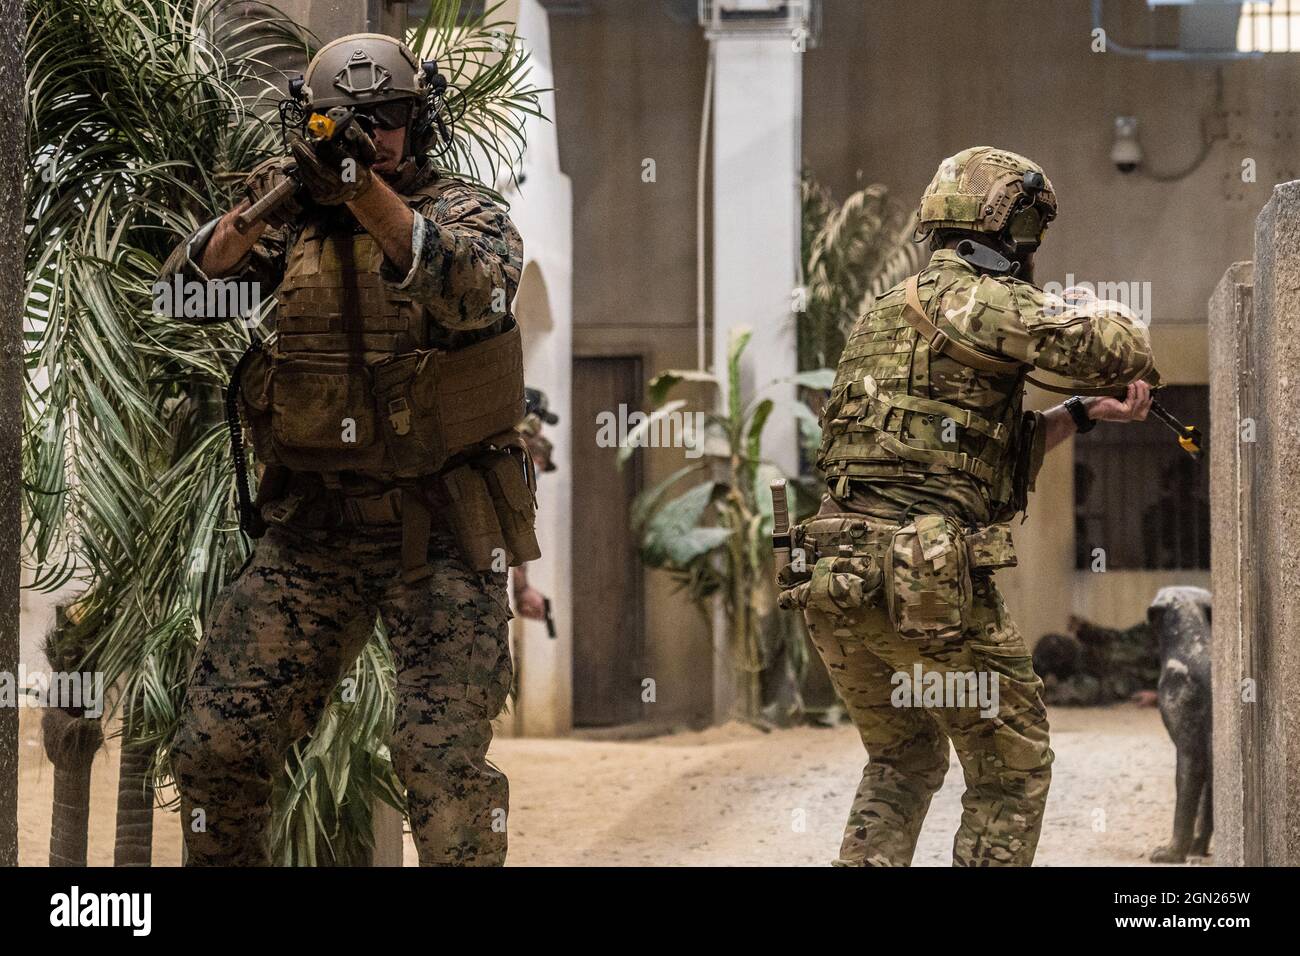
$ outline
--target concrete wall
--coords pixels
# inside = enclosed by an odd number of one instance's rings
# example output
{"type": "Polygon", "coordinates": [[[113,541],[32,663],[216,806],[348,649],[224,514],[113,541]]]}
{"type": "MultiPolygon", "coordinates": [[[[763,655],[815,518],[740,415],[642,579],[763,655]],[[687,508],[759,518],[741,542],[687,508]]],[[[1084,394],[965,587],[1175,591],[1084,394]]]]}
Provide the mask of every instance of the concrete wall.
{"type": "MultiPolygon", "coordinates": [[[[521,674],[520,693],[514,712],[513,730],[530,736],[566,734],[572,725],[572,672],[571,553],[573,473],[570,463],[570,435],[573,423],[564,406],[571,387],[573,296],[573,200],[570,180],[562,169],[557,129],[553,121],[529,118],[525,130],[528,146],[517,186],[511,184],[503,190],[524,243],[525,270],[514,305],[524,341],[526,383],[546,392],[561,421],[546,428],[557,470],[539,476],[537,533],[543,556],[528,566],[529,583],[551,598],[558,636],[549,639],[544,623],[517,618],[512,625],[513,643],[521,674]]],[[[537,0],[510,0],[497,14],[516,23],[519,35],[532,53],[530,80],[541,89],[555,88],[548,16],[537,0]]],[[[557,115],[557,93],[548,91],[539,98],[543,114],[550,119],[557,115]]]]}
{"type": "Polygon", "coordinates": [[[1213,684],[1216,690],[1213,710],[1214,834],[1216,864],[1229,866],[1262,863],[1261,841],[1257,840],[1259,813],[1257,808],[1260,728],[1258,704],[1245,704],[1239,690],[1243,678],[1253,674],[1254,601],[1243,600],[1250,591],[1246,583],[1255,579],[1257,557],[1253,551],[1253,480],[1255,443],[1240,442],[1239,422],[1257,416],[1248,345],[1252,322],[1253,270],[1251,262],[1238,262],[1228,268],[1211,299],[1209,316],[1212,359],[1210,444],[1217,450],[1211,460],[1211,500],[1213,593],[1217,596],[1213,612],[1213,684]]]}
{"type": "MultiPolygon", "coordinates": [[[[959,4],[938,0],[826,0],[820,43],[804,56],[802,147],[807,166],[841,198],[859,182],[884,182],[906,207],[912,207],[941,159],[970,144],[1000,144],[1042,161],[1060,196],[1061,210],[1040,256],[1039,279],[1150,282],[1153,339],[1163,377],[1178,383],[1206,383],[1205,303],[1227,263],[1250,256],[1253,220],[1275,182],[1295,178],[1299,78],[1287,54],[1221,67],[1225,136],[1194,171],[1173,183],[1116,171],[1108,156],[1116,115],[1138,116],[1147,168],[1161,174],[1186,166],[1200,150],[1202,113],[1218,110],[1219,70],[1207,65],[1156,62],[1091,51],[1089,3],[1072,0],[1046,5],[1023,0],[984,0],[959,4]],[[1258,182],[1241,182],[1242,161],[1254,159],[1258,182]]],[[[695,169],[707,50],[701,31],[682,11],[688,5],[587,0],[579,13],[551,14],[562,165],[573,178],[575,205],[574,353],[642,354],[648,378],[661,368],[695,364],[695,169]],[[657,182],[639,179],[644,158],[656,159],[657,182]]],[[[1012,610],[1029,640],[1063,626],[1068,613],[1085,613],[1107,624],[1134,624],[1157,588],[1172,583],[1205,584],[1205,576],[1118,571],[1081,575],[1074,572],[1071,447],[1067,444],[1048,458],[1025,524],[1015,532],[1023,567],[998,575],[1012,610]]],[[[702,700],[688,685],[707,665],[708,643],[692,612],[652,573],[647,583],[647,644],[665,712],[703,713],[702,700]]],[[[1106,26],[1114,40],[1135,44],[1148,38],[1145,0],[1110,0],[1106,26]]],[[[649,483],[681,461],[664,454],[647,458],[649,483]]],[[[1054,404],[1058,399],[1031,395],[1030,404],[1054,404]]]]}
{"type": "MultiPolygon", "coordinates": [[[[1236,523],[1236,535],[1227,534],[1236,551],[1215,558],[1216,608],[1214,623],[1216,702],[1215,765],[1216,818],[1224,817],[1233,855],[1250,864],[1293,865],[1300,861],[1300,708],[1290,690],[1300,678],[1300,647],[1294,638],[1300,627],[1300,507],[1293,490],[1300,463],[1300,399],[1293,384],[1300,368],[1300,339],[1295,334],[1300,306],[1300,181],[1279,185],[1257,221],[1252,295],[1234,352],[1225,342],[1216,343],[1214,400],[1231,425],[1249,418],[1257,424],[1253,442],[1233,441],[1221,424],[1216,430],[1222,444],[1235,449],[1235,469],[1215,468],[1220,511],[1213,519],[1218,530],[1236,523]],[[1242,793],[1240,811],[1234,797],[1220,810],[1219,794],[1242,793]],[[1236,516],[1224,510],[1234,500],[1242,504],[1236,516]]],[[[1228,291],[1221,287],[1215,320],[1216,330],[1226,325],[1228,291]]]]}
{"type": "MultiPolygon", "coordinates": [[[[1249,256],[1254,217],[1277,182],[1296,178],[1297,97],[1300,81],[1293,56],[1281,55],[1223,65],[1223,97],[1229,140],[1217,144],[1197,171],[1175,183],[1157,183],[1139,173],[1120,174],[1108,160],[1115,115],[1136,115],[1148,166],[1158,172],[1182,168],[1198,153],[1200,116],[1215,105],[1215,66],[1160,62],[1091,52],[1088,2],[1043,3],[1001,0],[954,4],[943,0],[827,0],[821,43],[806,55],[803,151],[812,170],[841,196],[852,187],[859,169],[866,180],[887,184],[907,207],[913,206],[942,158],[972,144],[998,144],[1025,154],[1043,164],[1060,197],[1060,216],[1050,227],[1038,264],[1038,279],[1138,280],[1152,283],[1155,322],[1204,322],[1207,299],[1227,264],[1249,256]],[[1258,183],[1241,183],[1241,162],[1256,158],[1258,183]]],[[[1116,40],[1144,39],[1145,0],[1110,0],[1107,26],[1116,40]]]]}

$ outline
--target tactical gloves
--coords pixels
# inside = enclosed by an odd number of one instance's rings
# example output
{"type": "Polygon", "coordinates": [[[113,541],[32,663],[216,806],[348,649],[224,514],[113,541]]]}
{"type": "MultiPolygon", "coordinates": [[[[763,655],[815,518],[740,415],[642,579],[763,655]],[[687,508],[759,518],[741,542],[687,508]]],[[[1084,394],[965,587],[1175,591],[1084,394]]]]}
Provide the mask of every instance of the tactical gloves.
{"type": "Polygon", "coordinates": [[[299,178],[313,200],[320,205],[336,206],[353,200],[366,192],[372,184],[372,173],[370,168],[376,157],[375,147],[370,138],[354,120],[339,128],[331,138],[313,141],[297,134],[290,136],[290,149],[297,166],[299,178]]]}
{"type": "MultiPolygon", "coordinates": [[[[244,193],[250,207],[276,187],[293,173],[293,161],[288,157],[276,157],[265,161],[257,166],[249,173],[244,182],[244,193]]],[[[262,218],[272,229],[279,229],[293,221],[302,214],[303,210],[301,205],[295,198],[291,197],[278,205],[268,210],[262,218]]]]}

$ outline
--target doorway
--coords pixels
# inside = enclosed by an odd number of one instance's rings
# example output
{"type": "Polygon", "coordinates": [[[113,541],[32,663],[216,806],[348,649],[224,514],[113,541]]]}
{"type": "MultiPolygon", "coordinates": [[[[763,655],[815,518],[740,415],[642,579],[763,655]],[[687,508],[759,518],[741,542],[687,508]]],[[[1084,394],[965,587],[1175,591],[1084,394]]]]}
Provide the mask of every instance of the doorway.
{"type": "Polygon", "coordinates": [[[641,357],[594,357],[573,359],[572,440],[575,483],[572,547],[573,627],[573,722],[575,727],[602,727],[634,722],[643,716],[640,685],[644,647],[643,572],[630,522],[631,505],[642,484],[640,454],[618,469],[617,448],[597,446],[597,415],[638,409],[643,393],[641,357]]]}

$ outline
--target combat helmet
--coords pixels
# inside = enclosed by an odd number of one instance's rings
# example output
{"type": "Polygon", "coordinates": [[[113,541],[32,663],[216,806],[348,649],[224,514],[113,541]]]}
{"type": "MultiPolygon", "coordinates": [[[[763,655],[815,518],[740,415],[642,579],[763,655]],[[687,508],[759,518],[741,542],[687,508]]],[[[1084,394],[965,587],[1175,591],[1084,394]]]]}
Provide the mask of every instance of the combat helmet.
{"type": "Polygon", "coordinates": [[[440,114],[445,108],[442,99],[448,85],[446,79],[439,73],[436,61],[421,61],[407,45],[393,37],[374,33],[359,33],[336,39],[322,47],[311,60],[304,75],[289,87],[292,95],[306,111],[324,112],[335,107],[349,107],[362,113],[372,122],[385,128],[394,129],[404,126],[408,129],[407,154],[420,154],[436,144],[434,140],[447,138],[440,114]]]}
{"type": "Polygon", "coordinates": [[[1030,250],[1037,247],[1048,224],[1057,214],[1057,203],[1054,189],[1038,164],[1018,154],[992,147],[980,146],[966,149],[944,160],[923,195],[918,212],[918,231],[923,236],[947,229],[990,234],[1011,251],[1030,250]]]}

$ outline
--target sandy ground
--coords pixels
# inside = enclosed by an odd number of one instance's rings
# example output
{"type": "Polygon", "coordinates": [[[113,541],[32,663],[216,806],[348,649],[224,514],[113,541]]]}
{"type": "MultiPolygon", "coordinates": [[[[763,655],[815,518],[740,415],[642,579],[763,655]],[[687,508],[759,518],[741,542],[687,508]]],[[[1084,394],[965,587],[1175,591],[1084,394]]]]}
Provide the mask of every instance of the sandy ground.
{"type": "MultiPolygon", "coordinates": [[[[836,856],[842,827],[862,766],[861,746],[851,726],[762,732],[746,725],[732,724],[702,732],[618,742],[569,739],[499,739],[492,758],[512,779],[510,864],[546,866],[743,865],[824,865],[836,856]]],[[[1037,859],[1039,865],[1141,865],[1152,848],[1167,840],[1172,815],[1174,751],[1155,709],[1123,705],[1106,709],[1059,709],[1052,711],[1054,778],[1037,859]]],[[[27,710],[23,715],[20,769],[20,863],[43,866],[47,859],[52,775],[37,738],[39,714],[27,710]]],[[[934,800],[918,847],[917,865],[947,865],[960,811],[961,775],[954,756],[946,784],[934,800]]],[[[91,865],[111,865],[117,752],[112,743],[96,758],[90,843],[91,865]]],[[[155,865],[175,865],[180,859],[180,829],[176,814],[159,810],[155,822],[155,865]]],[[[406,864],[414,865],[417,857],[407,835],[406,864]]]]}

